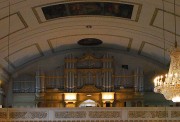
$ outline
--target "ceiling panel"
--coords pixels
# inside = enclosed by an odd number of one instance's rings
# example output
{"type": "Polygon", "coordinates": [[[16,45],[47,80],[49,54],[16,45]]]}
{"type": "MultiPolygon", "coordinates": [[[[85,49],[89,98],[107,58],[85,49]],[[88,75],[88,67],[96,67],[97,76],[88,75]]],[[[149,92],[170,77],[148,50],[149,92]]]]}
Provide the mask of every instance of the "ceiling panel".
{"type": "MultiPolygon", "coordinates": [[[[41,5],[34,7],[33,6],[33,11],[39,23],[41,23],[54,20],[61,19],[71,16],[71,17],[73,16],[69,15],[65,17],[61,17],[50,20],[46,20],[46,19],[43,13],[42,8],[46,6],[61,4],[66,4],[66,10],[67,8],[67,4],[69,1],[64,2],[63,0],[63,2],[59,2],[48,4],[41,5]]],[[[133,7],[133,11],[131,19],[133,21],[138,21],[139,19],[140,14],[141,12],[142,6],[143,5],[135,2],[124,2],[120,1],[122,2],[118,1],[120,2],[114,1],[116,2],[112,1],[113,2],[109,1],[107,3],[111,2],[112,3],[122,3],[131,5],[135,6],[133,7]]],[[[124,19],[120,17],[119,17],[119,19],[124,19]]],[[[83,2],[83,0],[82,0],[79,2],[83,2]]],[[[100,17],[104,17],[102,16],[100,15],[100,17]]],[[[83,17],[81,16],[80,16],[78,17],[83,17]]],[[[66,13],[68,13],[67,11],[66,13]]],[[[109,17],[108,15],[107,17],[109,17]]]]}
{"type": "MultiPolygon", "coordinates": [[[[173,13],[169,12],[165,11],[167,12],[164,12],[164,18],[163,15],[163,11],[159,9],[156,9],[155,14],[153,19],[155,20],[152,22],[152,26],[162,29],[163,29],[163,28],[168,31],[174,33],[175,33],[175,21],[173,13]],[[164,19],[164,27],[163,26],[163,17],[164,19]]],[[[180,16],[178,15],[176,15],[176,23],[177,21],[176,26],[176,32],[179,36],[180,34],[180,16]]]]}
{"type": "Polygon", "coordinates": [[[0,35],[0,39],[4,38],[5,37],[10,33],[11,34],[21,30],[28,27],[27,26],[27,25],[20,14],[21,13],[17,13],[10,15],[10,19],[9,16],[7,16],[3,18],[0,19],[0,28],[4,31],[1,31],[0,35]],[[10,27],[9,25],[10,22],[10,27]]]}
{"type": "MultiPolygon", "coordinates": [[[[128,0],[124,1],[116,0],[106,0],[102,2],[126,3],[134,5],[133,11],[131,19],[124,19],[116,17],[92,16],[88,16],[84,17],[80,16],[69,17],[65,17],[60,19],[46,20],[44,16],[41,8],[44,6],[48,6],[54,4],[77,2],[88,2],[84,0],[71,0],[73,1],[65,0],[10,0],[11,5],[10,8],[11,12],[10,21],[10,37],[6,37],[9,32],[9,10],[8,1],[4,0],[0,3],[0,30],[1,28],[0,37],[0,65],[1,63],[5,69],[8,63],[4,59],[7,55],[9,50],[10,54],[10,64],[15,68],[17,68],[45,54],[47,56],[54,55],[54,52],[58,52],[64,49],[80,48],[81,46],[77,45],[77,41],[84,38],[96,38],[101,40],[105,43],[102,45],[108,45],[110,47],[125,51],[130,51],[126,53],[128,54],[132,53],[138,56],[138,49],[140,55],[147,57],[151,59],[163,62],[164,52],[162,48],[164,43],[163,30],[163,10],[162,1],[158,0],[153,0],[149,1],[145,0],[128,0]],[[7,47],[9,42],[9,48],[7,47]],[[71,46],[74,45],[75,47],[71,46]]],[[[166,50],[172,47],[174,43],[174,26],[173,5],[173,1],[169,0],[165,0],[165,30],[166,28],[165,36],[166,50]]],[[[177,28],[177,34],[180,35],[180,5],[178,0],[176,0],[177,4],[176,6],[177,28]]],[[[103,1],[97,0],[88,0],[95,2],[101,2],[103,1]]],[[[177,37],[178,42],[180,37],[177,37]]]]}
{"type": "Polygon", "coordinates": [[[164,51],[163,47],[160,47],[156,45],[150,43],[144,42],[143,41],[144,45],[145,46],[143,46],[141,51],[141,55],[148,57],[152,57],[160,62],[164,62],[164,57],[166,62],[164,63],[168,63],[167,60],[169,56],[169,54],[165,51],[164,51]]]}
{"type": "MultiPolygon", "coordinates": [[[[19,66],[29,62],[33,60],[42,56],[43,56],[43,54],[39,46],[40,45],[34,44],[29,46],[28,46],[18,50],[19,51],[14,52],[9,55],[9,62],[11,65],[11,66],[15,68],[19,66]]],[[[8,61],[8,57],[6,57],[5,60],[8,61]]]]}
{"type": "Polygon", "coordinates": [[[78,41],[85,38],[96,38],[102,40],[103,44],[104,45],[108,45],[112,47],[113,48],[121,48],[121,50],[130,50],[132,42],[132,39],[127,37],[111,35],[101,34],[97,35],[99,34],[79,34],[77,35],[71,35],[64,37],[60,37],[52,39],[50,39],[49,38],[48,43],[54,53],[55,52],[59,50],[59,49],[61,50],[66,49],[69,47],[67,46],[72,46],[72,44],[75,46],[83,47],[77,44],[78,41]]]}

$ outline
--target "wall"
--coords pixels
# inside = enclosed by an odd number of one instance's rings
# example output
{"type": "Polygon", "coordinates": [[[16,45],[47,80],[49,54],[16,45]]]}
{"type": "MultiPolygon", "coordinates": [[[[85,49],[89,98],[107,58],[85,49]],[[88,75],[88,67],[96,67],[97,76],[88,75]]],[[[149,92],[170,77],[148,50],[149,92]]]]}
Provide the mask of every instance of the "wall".
{"type": "MultiPolygon", "coordinates": [[[[35,77],[35,73],[39,68],[44,70],[46,71],[50,71],[55,69],[59,69],[63,68],[64,64],[64,57],[68,54],[72,53],[72,51],[74,56],[80,57],[85,53],[95,53],[96,56],[100,56],[108,52],[109,54],[114,56],[115,71],[116,70],[122,69],[122,65],[128,65],[128,70],[132,71],[136,69],[136,68],[140,68],[143,69],[144,73],[144,91],[153,92],[153,84],[152,80],[155,75],[159,73],[158,72],[164,71],[167,69],[164,69],[163,65],[159,64],[159,63],[141,56],[133,55],[133,53],[129,53],[129,55],[128,55],[124,52],[113,50],[94,50],[87,48],[87,50],[73,50],[67,51],[60,53],[54,53],[54,55],[45,57],[31,64],[29,64],[26,66],[22,67],[12,74],[14,80],[18,79],[18,77],[20,77],[28,75],[33,76],[35,77]]],[[[154,105],[153,103],[153,99],[150,103],[147,98],[146,103],[148,104],[150,104],[154,105]]],[[[31,94],[29,97],[32,98],[30,101],[33,101],[33,98],[31,94]]],[[[12,98],[11,94],[10,96],[9,94],[7,98],[12,98]]],[[[9,101],[9,104],[15,104],[11,102],[13,101],[9,101]]],[[[158,99],[158,97],[151,98],[154,99],[158,99]]],[[[27,96],[26,96],[28,100],[28,96],[26,93],[27,96]]],[[[19,97],[21,95],[20,93],[19,97]]],[[[165,101],[165,100],[166,99],[162,100],[165,101]]],[[[169,104],[170,103],[166,104],[169,105],[169,104]]],[[[146,99],[148,96],[147,94],[147,96],[146,99]]]]}
{"type": "Polygon", "coordinates": [[[14,79],[15,79],[23,74],[35,75],[35,73],[38,69],[42,69],[44,71],[49,71],[58,69],[62,69],[64,66],[64,59],[67,55],[72,53],[75,57],[81,57],[83,54],[88,53],[94,53],[97,57],[102,55],[108,52],[110,55],[114,56],[114,66],[118,74],[120,70],[118,69],[122,69],[122,65],[128,65],[128,70],[133,71],[139,68],[143,69],[145,75],[144,78],[145,76],[144,82],[148,85],[144,85],[145,89],[153,91],[152,90],[153,86],[152,81],[154,76],[159,74],[160,72],[168,70],[163,66],[164,65],[150,59],[140,56],[134,55],[130,53],[128,55],[124,52],[113,50],[93,50],[89,48],[86,49],[88,50],[79,50],[81,49],[75,50],[65,51],[61,53],[56,53],[52,56],[48,56],[41,59],[31,64],[26,65],[28,66],[21,67],[21,69],[19,69],[12,75],[14,79]]]}
{"type": "Polygon", "coordinates": [[[16,107],[14,108],[19,107],[17,108],[24,107],[30,107],[28,108],[32,107],[30,108],[35,107],[36,103],[35,105],[35,94],[33,93],[14,93],[13,96],[13,102],[12,107],[16,107]]]}

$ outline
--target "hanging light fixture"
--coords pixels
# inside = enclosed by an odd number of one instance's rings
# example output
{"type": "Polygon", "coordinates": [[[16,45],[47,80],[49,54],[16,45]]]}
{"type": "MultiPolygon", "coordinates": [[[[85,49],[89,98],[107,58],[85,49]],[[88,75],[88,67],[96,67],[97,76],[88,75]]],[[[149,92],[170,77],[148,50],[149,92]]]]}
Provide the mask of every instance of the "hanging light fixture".
{"type": "MultiPolygon", "coordinates": [[[[169,69],[168,73],[164,75],[158,76],[154,79],[154,92],[163,94],[166,99],[168,100],[172,100],[174,102],[180,102],[180,50],[177,46],[176,33],[176,23],[175,6],[175,0],[174,1],[174,12],[175,28],[175,47],[174,49],[170,51],[170,56],[171,60],[169,69]]],[[[164,2],[163,4],[163,32],[164,30],[164,2]]]]}
{"type": "Polygon", "coordinates": [[[174,48],[176,49],[172,50],[170,54],[171,60],[170,66],[168,74],[164,75],[158,76],[154,79],[154,83],[155,87],[154,90],[155,92],[163,94],[166,99],[168,100],[172,100],[174,102],[180,102],[180,50],[178,48],[174,48]]]}

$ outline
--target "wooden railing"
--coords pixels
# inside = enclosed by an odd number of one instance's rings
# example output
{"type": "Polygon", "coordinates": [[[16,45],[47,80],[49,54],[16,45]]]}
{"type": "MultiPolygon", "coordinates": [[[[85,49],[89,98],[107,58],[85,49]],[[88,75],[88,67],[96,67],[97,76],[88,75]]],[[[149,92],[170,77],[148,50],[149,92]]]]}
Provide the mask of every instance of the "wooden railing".
{"type": "Polygon", "coordinates": [[[11,121],[18,122],[66,122],[96,122],[170,122],[180,122],[180,107],[130,107],[116,108],[118,107],[104,108],[99,108],[95,107],[93,108],[1,108],[0,111],[0,122],[13,122],[11,121]]]}

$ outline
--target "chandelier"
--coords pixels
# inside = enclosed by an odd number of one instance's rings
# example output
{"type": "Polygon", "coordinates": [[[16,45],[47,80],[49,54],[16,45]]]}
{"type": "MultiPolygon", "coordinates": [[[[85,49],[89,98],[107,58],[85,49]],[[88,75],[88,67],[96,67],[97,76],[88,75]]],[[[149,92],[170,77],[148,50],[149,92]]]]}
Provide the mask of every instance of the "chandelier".
{"type": "Polygon", "coordinates": [[[155,86],[154,90],[156,93],[160,93],[164,95],[164,97],[168,100],[172,100],[174,102],[180,102],[180,49],[176,48],[170,52],[171,61],[169,70],[168,74],[163,75],[159,76],[157,76],[154,80],[154,86],[155,86]]]}
{"type": "MultiPolygon", "coordinates": [[[[172,100],[174,102],[180,102],[180,49],[178,48],[177,48],[176,31],[176,23],[175,6],[175,0],[174,1],[174,12],[175,28],[175,47],[174,49],[170,51],[170,56],[171,60],[169,69],[168,73],[164,75],[158,76],[154,79],[154,92],[163,94],[166,99],[168,100],[172,100]]],[[[163,3],[163,36],[164,34],[164,1],[163,3]]],[[[165,41],[165,38],[164,39],[165,41]]]]}

